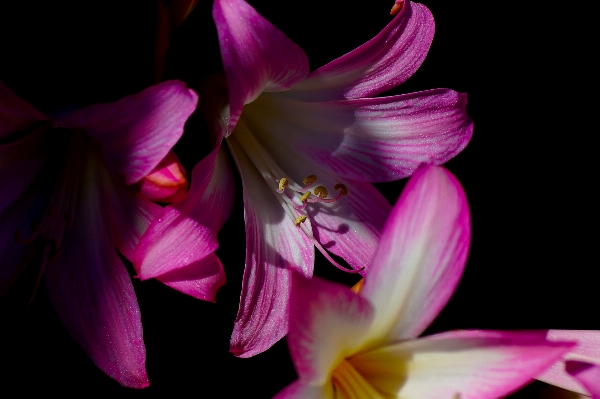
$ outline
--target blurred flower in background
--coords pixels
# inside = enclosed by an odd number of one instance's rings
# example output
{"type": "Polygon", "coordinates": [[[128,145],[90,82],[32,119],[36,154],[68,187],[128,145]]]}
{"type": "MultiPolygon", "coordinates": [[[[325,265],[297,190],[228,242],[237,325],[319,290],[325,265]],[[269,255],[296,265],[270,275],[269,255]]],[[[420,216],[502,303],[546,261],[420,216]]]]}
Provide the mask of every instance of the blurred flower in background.
{"type": "Polygon", "coordinates": [[[184,124],[196,105],[198,96],[181,82],[168,81],[114,103],[87,106],[54,121],[40,113],[0,82],[0,248],[0,294],[5,293],[26,268],[37,276],[33,290],[37,290],[42,274],[54,307],[68,331],[97,366],[124,386],[142,388],[149,384],[145,367],[146,353],[142,335],[140,312],[128,272],[117,251],[130,260],[139,238],[153,218],[160,213],[161,208],[138,194],[132,185],[144,179],[165,157],[182,134],[184,124]]]}

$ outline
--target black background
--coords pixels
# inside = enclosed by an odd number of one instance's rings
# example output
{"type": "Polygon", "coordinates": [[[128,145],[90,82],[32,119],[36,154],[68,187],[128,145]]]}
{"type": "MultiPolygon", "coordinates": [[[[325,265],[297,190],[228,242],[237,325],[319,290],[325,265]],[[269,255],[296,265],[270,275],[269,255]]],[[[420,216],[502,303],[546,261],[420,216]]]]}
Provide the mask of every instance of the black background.
{"type": "MultiPolygon", "coordinates": [[[[424,0],[436,19],[436,34],[426,62],[408,82],[392,91],[396,94],[445,87],[468,93],[468,112],[476,124],[473,139],[466,149],[446,165],[464,185],[471,207],[474,238],[466,270],[457,292],[427,333],[460,328],[493,329],[600,329],[597,268],[597,207],[594,140],[599,130],[592,123],[595,109],[595,80],[586,69],[598,66],[586,55],[592,52],[582,16],[587,10],[559,3],[513,4],[472,0],[457,2],[424,0]]],[[[243,212],[238,179],[235,209],[219,236],[221,246],[217,252],[225,266],[228,282],[217,295],[217,304],[203,303],[153,281],[133,281],[142,313],[150,387],[141,391],[124,388],[103,374],[74,343],[55,314],[43,286],[30,306],[14,293],[0,300],[0,392],[93,393],[123,393],[143,397],[185,393],[201,397],[234,397],[244,394],[267,399],[296,377],[283,340],[268,351],[250,359],[239,359],[228,353],[230,333],[236,313],[244,264],[243,212]]],[[[55,115],[94,102],[113,101],[153,84],[157,11],[154,1],[14,2],[0,6],[0,79],[44,113],[55,115]]],[[[313,70],[374,37],[390,20],[389,11],[393,1],[351,2],[326,0],[294,2],[249,1],[262,14],[306,51],[313,70]]],[[[201,0],[184,24],[172,35],[164,79],[182,79],[194,88],[203,76],[221,69],[217,38],[211,15],[211,1],[201,0]]],[[[186,125],[185,136],[175,150],[189,169],[209,151],[202,118],[195,114],[186,125]]],[[[315,274],[350,283],[350,279],[318,257],[315,274]]],[[[393,204],[403,185],[403,181],[377,185],[393,204]]],[[[545,388],[536,382],[512,398],[532,398],[545,388]]]]}

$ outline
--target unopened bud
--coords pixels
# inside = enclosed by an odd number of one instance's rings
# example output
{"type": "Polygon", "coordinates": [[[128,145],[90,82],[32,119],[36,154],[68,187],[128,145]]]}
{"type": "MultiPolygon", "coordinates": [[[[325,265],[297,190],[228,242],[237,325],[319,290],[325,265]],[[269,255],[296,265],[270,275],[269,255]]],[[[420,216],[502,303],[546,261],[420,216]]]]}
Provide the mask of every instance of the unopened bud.
{"type": "Polygon", "coordinates": [[[174,153],[171,150],[164,159],[154,168],[152,172],[143,178],[138,184],[138,188],[141,195],[154,202],[169,203],[175,202],[184,197],[188,187],[188,182],[185,170],[174,153]]]}

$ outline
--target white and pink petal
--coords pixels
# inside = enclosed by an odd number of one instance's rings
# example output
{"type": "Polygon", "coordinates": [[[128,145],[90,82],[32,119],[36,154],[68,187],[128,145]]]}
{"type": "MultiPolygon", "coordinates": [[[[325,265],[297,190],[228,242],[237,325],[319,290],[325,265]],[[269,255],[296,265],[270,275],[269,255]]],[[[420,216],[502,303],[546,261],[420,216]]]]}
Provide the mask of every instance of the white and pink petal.
{"type": "Polygon", "coordinates": [[[229,91],[230,112],[227,132],[222,133],[226,137],[232,132],[242,112],[244,105],[253,101],[264,91],[277,91],[286,90],[294,84],[308,76],[309,69],[308,60],[305,53],[299,47],[243,0],[215,0],[213,7],[213,17],[217,27],[223,63],[227,79],[229,91]]]}
{"type": "Polygon", "coordinates": [[[265,93],[252,104],[247,105],[243,116],[248,126],[262,141],[270,143],[270,149],[296,153],[337,175],[354,180],[372,182],[395,180],[410,176],[421,163],[443,164],[463,150],[472,136],[473,124],[466,112],[466,95],[447,89],[438,89],[416,93],[387,97],[312,103],[302,102],[286,98],[279,93],[265,93]]]}
{"type": "Polygon", "coordinates": [[[549,341],[570,341],[578,343],[572,350],[550,367],[535,378],[539,380],[571,391],[586,395],[592,394],[584,386],[565,369],[565,363],[568,361],[576,361],[594,364],[600,364],[600,331],[594,330],[548,330],[546,337],[549,341]]]}
{"type": "Polygon", "coordinates": [[[389,24],[375,37],[361,46],[311,73],[307,79],[296,85],[287,93],[291,96],[308,101],[326,101],[374,96],[399,85],[407,80],[420,67],[426,56],[433,38],[435,27],[433,17],[428,9],[422,4],[406,1],[403,8],[389,24]]]}
{"type": "Polygon", "coordinates": [[[470,399],[494,399],[501,398],[531,382],[535,376],[559,358],[572,347],[572,343],[547,342],[542,334],[525,332],[476,331],[453,331],[419,339],[409,340],[356,355],[347,361],[376,389],[386,397],[416,398],[425,399],[453,398],[470,399]]]}
{"type": "Polygon", "coordinates": [[[294,273],[290,306],[290,329],[287,338],[289,348],[300,382],[312,385],[324,385],[328,382],[335,367],[345,358],[351,355],[360,347],[373,319],[373,307],[362,297],[354,293],[346,286],[328,281],[315,277],[310,280],[300,275],[294,273]]]}
{"type": "MultiPolygon", "coordinates": [[[[241,175],[244,188],[244,197],[246,236],[246,262],[239,308],[232,335],[230,351],[240,357],[249,357],[265,351],[286,334],[288,330],[289,299],[291,288],[292,271],[296,271],[308,277],[312,275],[314,260],[314,243],[302,230],[302,226],[296,226],[279,201],[273,190],[269,187],[244,150],[235,140],[235,135],[227,140],[241,175]]],[[[310,230],[310,223],[307,219],[304,226],[310,230]]]]}
{"type": "Polygon", "coordinates": [[[361,294],[372,303],[377,311],[370,336],[370,346],[377,346],[393,340],[413,338],[421,334],[435,318],[450,298],[459,282],[466,262],[471,236],[470,216],[466,196],[458,180],[444,168],[436,166],[423,166],[409,180],[394,208],[383,231],[379,245],[361,294]]]}

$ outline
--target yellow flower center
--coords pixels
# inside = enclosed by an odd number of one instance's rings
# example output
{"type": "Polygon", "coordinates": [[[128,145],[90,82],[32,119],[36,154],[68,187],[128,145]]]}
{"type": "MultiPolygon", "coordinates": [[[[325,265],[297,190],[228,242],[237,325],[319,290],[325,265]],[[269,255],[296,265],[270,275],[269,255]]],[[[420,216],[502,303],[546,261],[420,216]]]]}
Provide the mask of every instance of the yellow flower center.
{"type": "Polygon", "coordinates": [[[379,392],[346,360],[343,360],[334,370],[332,374],[332,381],[334,389],[334,398],[371,399],[385,399],[385,397],[379,392]]]}

